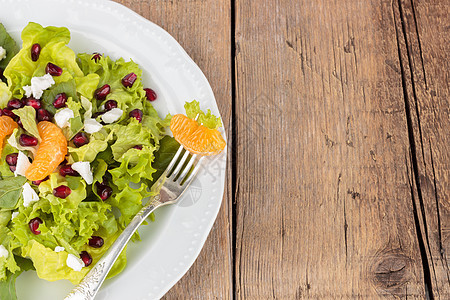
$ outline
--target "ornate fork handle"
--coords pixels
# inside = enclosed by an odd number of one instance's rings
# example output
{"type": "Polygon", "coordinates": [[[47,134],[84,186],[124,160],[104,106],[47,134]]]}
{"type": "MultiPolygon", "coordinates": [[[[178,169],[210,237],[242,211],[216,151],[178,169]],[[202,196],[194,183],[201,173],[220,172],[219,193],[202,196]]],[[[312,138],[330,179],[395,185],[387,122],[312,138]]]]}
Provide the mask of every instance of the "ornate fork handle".
{"type": "Polygon", "coordinates": [[[64,300],[92,300],[94,298],[118,257],[132,236],[145,219],[156,209],[168,203],[166,202],[160,202],[160,194],[152,198],[148,203],[133,219],[103,256],[84,278],[79,285],[78,284],[64,300]]]}

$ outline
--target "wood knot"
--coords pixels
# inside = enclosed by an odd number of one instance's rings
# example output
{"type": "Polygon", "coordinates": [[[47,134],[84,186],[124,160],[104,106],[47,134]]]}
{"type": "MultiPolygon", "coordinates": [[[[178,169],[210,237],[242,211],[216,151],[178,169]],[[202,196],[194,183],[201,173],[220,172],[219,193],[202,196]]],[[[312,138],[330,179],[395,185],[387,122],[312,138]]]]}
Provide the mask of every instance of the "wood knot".
{"type": "Polygon", "coordinates": [[[395,250],[382,251],[376,255],[372,267],[372,274],[375,287],[383,293],[397,294],[402,292],[404,286],[411,278],[411,271],[412,259],[400,252],[402,251],[397,249],[395,250]]]}

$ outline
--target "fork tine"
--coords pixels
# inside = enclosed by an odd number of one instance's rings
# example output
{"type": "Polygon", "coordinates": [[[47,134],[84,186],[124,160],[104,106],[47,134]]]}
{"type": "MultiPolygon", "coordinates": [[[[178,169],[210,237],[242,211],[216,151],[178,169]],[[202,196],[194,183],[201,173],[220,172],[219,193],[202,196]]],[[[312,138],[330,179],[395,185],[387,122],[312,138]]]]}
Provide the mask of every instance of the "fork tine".
{"type": "Polygon", "coordinates": [[[172,173],[169,178],[175,179],[177,176],[179,172],[180,172],[190,153],[189,151],[186,151],[180,161],[177,165],[175,169],[172,173]]]}
{"type": "Polygon", "coordinates": [[[189,173],[189,170],[190,172],[192,166],[197,159],[198,154],[194,154],[191,158],[186,166],[183,170],[177,181],[181,184],[185,178],[189,173]]]}
{"type": "Polygon", "coordinates": [[[183,146],[180,146],[175,155],[171,161],[166,169],[166,174],[170,174],[171,171],[179,157],[179,156],[183,149],[183,146]]]}
{"type": "MultiPolygon", "coordinates": [[[[197,163],[194,168],[194,169],[190,175],[189,176],[188,175],[186,180],[184,180],[183,186],[188,186],[192,181],[195,177],[198,171],[200,170],[201,164],[204,158],[204,156],[203,156],[198,159],[197,158],[197,163]]],[[[182,180],[181,182],[183,182],[182,180]]]]}

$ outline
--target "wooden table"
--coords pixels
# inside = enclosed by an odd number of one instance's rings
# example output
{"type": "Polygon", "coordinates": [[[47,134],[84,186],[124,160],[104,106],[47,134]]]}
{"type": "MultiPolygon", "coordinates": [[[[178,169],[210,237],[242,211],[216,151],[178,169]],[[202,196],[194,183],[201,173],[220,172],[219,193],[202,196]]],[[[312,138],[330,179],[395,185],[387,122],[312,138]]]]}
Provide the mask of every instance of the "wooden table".
{"type": "Polygon", "coordinates": [[[275,1],[213,0],[133,1],[118,1],[162,27],[175,37],[204,72],[213,87],[227,130],[230,150],[227,187],[221,212],[199,258],[182,280],[166,295],[165,299],[342,299],[359,298],[450,299],[450,116],[449,112],[450,2],[443,0],[307,0],[275,1]]]}

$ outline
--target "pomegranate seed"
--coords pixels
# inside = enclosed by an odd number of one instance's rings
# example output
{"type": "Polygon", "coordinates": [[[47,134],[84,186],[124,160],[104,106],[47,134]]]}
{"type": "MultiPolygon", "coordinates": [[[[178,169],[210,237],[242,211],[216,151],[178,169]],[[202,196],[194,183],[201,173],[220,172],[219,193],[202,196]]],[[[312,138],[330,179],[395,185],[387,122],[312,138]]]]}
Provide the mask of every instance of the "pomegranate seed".
{"type": "Polygon", "coordinates": [[[32,181],[32,184],[38,186],[43,182],[49,179],[48,175],[47,177],[42,180],[34,181],[32,181]]]}
{"type": "Polygon", "coordinates": [[[14,153],[7,155],[5,159],[8,165],[11,166],[15,166],[17,165],[18,153],[14,153]]]}
{"type": "Polygon", "coordinates": [[[59,93],[61,94],[57,94],[54,100],[53,105],[54,107],[58,109],[66,106],[67,99],[68,99],[66,94],[64,93],[59,93]]]}
{"type": "Polygon", "coordinates": [[[37,43],[35,44],[33,44],[31,48],[31,55],[32,61],[37,61],[39,57],[41,49],[41,46],[37,43]]]}
{"type": "Polygon", "coordinates": [[[8,100],[7,107],[8,109],[12,110],[22,108],[24,105],[22,101],[18,99],[13,99],[9,101],[8,100]]]}
{"type": "Polygon", "coordinates": [[[37,110],[37,117],[38,121],[51,121],[52,116],[51,113],[46,110],[42,108],[37,110]]]}
{"type": "Polygon", "coordinates": [[[9,166],[10,171],[14,173],[16,170],[16,166],[9,166]]]}
{"type": "Polygon", "coordinates": [[[25,134],[21,134],[21,135],[19,138],[19,143],[21,146],[28,147],[28,146],[32,147],[37,145],[38,143],[38,139],[32,136],[27,135],[25,134]]]}
{"type": "Polygon", "coordinates": [[[76,147],[80,147],[88,143],[89,143],[89,139],[87,135],[83,132],[80,132],[76,134],[73,139],[73,143],[74,143],[76,147]]]}
{"type": "Polygon", "coordinates": [[[13,119],[17,119],[17,117],[10,109],[6,108],[4,108],[3,111],[3,115],[10,117],[13,119]]]}
{"type": "Polygon", "coordinates": [[[59,171],[60,175],[64,177],[68,175],[69,176],[80,176],[78,172],[72,169],[71,165],[69,164],[61,166],[61,167],[59,171]]]}
{"type": "Polygon", "coordinates": [[[91,266],[92,261],[92,257],[90,255],[87,251],[82,251],[80,255],[80,257],[84,263],[87,268],[90,264],[91,266]]]}
{"type": "Polygon", "coordinates": [[[111,196],[113,191],[111,187],[107,185],[102,184],[98,184],[97,187],[97,193],[103,201],[105,201],[111,196]]]}
{"type": "Polygon", "coordinates": [[[41,108],[42,105],[41,104],[40,100],[33,98],[27,98],[25,101],[25,105],[28,106],[30,106],[37,110],[41,108]]]}
{"type": "Polygon", "coordinates": [[[157,99],[157,95],[155,91],[149,88],[145,88],[144,90],[146,93],[146,97],[148,101],[155,101],[157,99]]]}
{"type": "Polygon", "coordinates": [[[143,146],[141,145],[137,145],[133,147],[134,149],[141,150],[143,149],[143,146]]]}
{"type": "Polygon", "coordinates": [[[137,75],[134,73],[130,73],[128,74],[122,78],[122,82],[123,86],[127,88],[131,88],[136,80],[137,79],[137,75]]]}
{"type": "Polygon", "coordinates": [[[110,86],[107,84],[104,85],[95,91],[95,98],[99,100],[105,100],[107,95],[110,93],[110,86]]]}
{"type": "Polygon", "coordinates": [[[54,76],[60,76],[62,74],[63,70],[58,66],[54,64],[49,62],[46,67],[46,73],[51,75],[54,76]]]}
{"type": "Polygon", "coordinates": [[[0,116],[4,115],[3,114],[3,110],[1,108],[0,110],[0,116]]]}
{"type": "Polygon", "coordinates": [[[97,63],[101,58],[103,56],[99,53],[93,53],[92,58],[91,56],[91,60],[93,60],[97,63]]]}
{"type": "Polygon", "coordinates": [[[29,227],[32,233],[36,235],[42,234],[40,233],[42,232],[38,230],[39,226],[44,222],[38,217],[35,218],[29,221],[29,227]]]}
{"type": "Polygon", "coordinates": [[[140,122],[142,122],[143,114],[143,112],[139,109],[136,109],[132,110],[129,114],[130,117],[135,118],[140,122]]]}
{"type": "Polygon", "coordinates": [[[71,189],[69,187],[62,185],[53,190],[53,195],[59,198],[65,199],[67,197],[71,194],[71,189]]]}
{"type": "Polygon", "coordinates": [[[104,239],[98,236],[92,236],[89,240],[89,246],[93,247],[94,248],[101,248],[104,244],[104,239]]]}
{"type": "Polygon", "coordinates": [[[105,104],[105,110],[108,111],[112,110],[113,108],[117,108],[118,106],[117,101],[113,100],[108,100],[105,104]]]}

